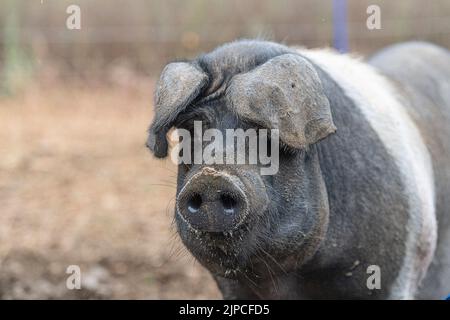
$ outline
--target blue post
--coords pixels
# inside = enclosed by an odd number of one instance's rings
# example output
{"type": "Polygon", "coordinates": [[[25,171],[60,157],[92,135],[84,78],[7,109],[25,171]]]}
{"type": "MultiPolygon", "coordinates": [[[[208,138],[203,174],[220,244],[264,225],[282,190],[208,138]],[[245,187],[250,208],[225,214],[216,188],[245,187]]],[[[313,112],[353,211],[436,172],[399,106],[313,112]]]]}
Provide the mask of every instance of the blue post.
{"type": "Polygon", "coordinates": [[[348,52],[349,47],[348,43],[347,22],[347,0],[333,0],[333,42],[335,49],[342,53],[348,52]]]}

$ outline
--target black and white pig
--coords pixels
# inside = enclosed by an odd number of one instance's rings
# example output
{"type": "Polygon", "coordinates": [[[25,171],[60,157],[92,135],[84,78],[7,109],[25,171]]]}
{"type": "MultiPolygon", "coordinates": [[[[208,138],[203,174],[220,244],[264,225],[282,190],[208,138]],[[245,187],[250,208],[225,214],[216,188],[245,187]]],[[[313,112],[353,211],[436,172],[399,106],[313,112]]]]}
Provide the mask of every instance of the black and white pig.
{"type": "Polygon", "coordinates": [[[279,151],[279,169],[275,175],[262,175],[258,169],[263,164],[179,164],[175,218],[179,235],[188,249],[213,276],[225,299],[327,299],[331,298],[384,299],[443,298],[450,293],[450,51],[431,44],[415,42],[396,45],[379,52],[367,62],[328,50],[308,50],[260,40],[242,40],[226,44],[194,60],[169,63],[163,71],[155,92],[155,116],[149,131],[147,145],[156,157],[163,158],[168,154],[167,134],[172,127],[193,132],[193,122],[198,119],[206,129],[264,128],[278,129],[280,141],[279,151]],[[368,286],[372,272],[378,271],[379,286],[368,286]]]}

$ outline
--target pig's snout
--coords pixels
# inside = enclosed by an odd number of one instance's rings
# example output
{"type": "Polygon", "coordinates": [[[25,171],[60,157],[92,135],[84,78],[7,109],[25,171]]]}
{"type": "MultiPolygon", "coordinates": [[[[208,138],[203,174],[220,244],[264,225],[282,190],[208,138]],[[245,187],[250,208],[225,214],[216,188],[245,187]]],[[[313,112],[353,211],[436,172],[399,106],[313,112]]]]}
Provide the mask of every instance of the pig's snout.
{"type": "Polygon", "coordinates": [[[223,232],[230,231],[238,227],[242,222],[246,216],[248,211],[248,200],[244,192],[244,186],[241,180],[236,176],[210,168],[205,168],[198,173],[194,175],[189,179],[181,190],[177,198],[177,211],[186,222],[193,228],[200,231],[213,232],[223,232]]]}

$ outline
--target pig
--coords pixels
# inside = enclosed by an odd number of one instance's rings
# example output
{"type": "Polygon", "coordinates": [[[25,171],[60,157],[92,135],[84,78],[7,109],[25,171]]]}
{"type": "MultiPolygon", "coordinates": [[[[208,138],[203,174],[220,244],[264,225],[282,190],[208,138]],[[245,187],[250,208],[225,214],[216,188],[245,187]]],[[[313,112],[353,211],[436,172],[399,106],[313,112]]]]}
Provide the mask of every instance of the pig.
{"type": "Polygon", "coordinates": [[[263,128],[279,132],[279,146],[270,153],[278,153],[278,171],[270,175],[261,175],[260,164],[232,164],[180,163],[178,167],[175,218],[178,234],[189,251],[211,274],[225,299],[443,299],[450,293],[450,52],[430,43],[411,42],[390,46],[366,60],[325,49],[309,50],[261,40],[238,40],[221,46],[192,60],[172,62],[165,67],[156,86],[154,103],[155,113],[147,139],[147,146],[156,157],[165,158],[169,152],[168,132],[173,128],[193,133],[194,121],[201,121],[203,127],[217,130],[263,128]]]}

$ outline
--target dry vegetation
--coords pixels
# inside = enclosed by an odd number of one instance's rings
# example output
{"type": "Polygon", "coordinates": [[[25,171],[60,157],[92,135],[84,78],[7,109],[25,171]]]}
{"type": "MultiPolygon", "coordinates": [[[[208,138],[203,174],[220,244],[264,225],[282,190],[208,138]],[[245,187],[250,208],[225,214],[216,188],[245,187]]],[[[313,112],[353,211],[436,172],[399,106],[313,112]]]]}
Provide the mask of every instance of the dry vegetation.
{"type": "Polygon", "coordinates": [[[144,146],[146,130],[151,118],[152,82],[144,79],[131,86],[104,88],[56,85],[35,87],[14,98],[0,98],[0,298],[220,298],[215,284],[209,275],[186,251],[177,237],[172,223],[175,186],[175,168],[170,163],[153,159],[144,146]],[[65,270],[69,264],[81,265],[83,289],[71,291],[65,288],[66,275],[65,270]]]}

